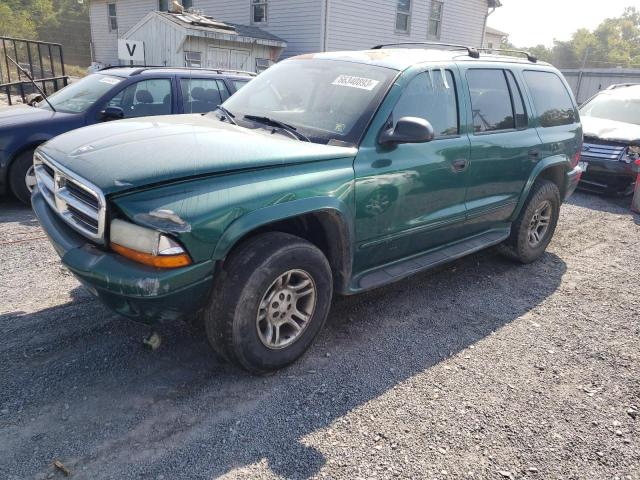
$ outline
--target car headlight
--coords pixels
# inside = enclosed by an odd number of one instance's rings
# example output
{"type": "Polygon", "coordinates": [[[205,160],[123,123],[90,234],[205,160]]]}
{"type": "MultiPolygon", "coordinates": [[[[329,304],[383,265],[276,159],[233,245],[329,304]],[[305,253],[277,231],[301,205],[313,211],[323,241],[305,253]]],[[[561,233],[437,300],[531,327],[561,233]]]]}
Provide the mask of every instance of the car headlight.
{"type": "Polygon", "coordinates": [[[113,219],[110,225],[110,246],[117,253],[136,262],[159,268],[178,268],[192,264],[191,258],[181,245],[170,237],[155,230],[147,228],[118,219],[113,219]]]}
{"type": "Polygon", "coordinates": [[[627,155],[631,161],[634,161],[640,159],[640,146],[629,146],[627,151],[627,155]]]}

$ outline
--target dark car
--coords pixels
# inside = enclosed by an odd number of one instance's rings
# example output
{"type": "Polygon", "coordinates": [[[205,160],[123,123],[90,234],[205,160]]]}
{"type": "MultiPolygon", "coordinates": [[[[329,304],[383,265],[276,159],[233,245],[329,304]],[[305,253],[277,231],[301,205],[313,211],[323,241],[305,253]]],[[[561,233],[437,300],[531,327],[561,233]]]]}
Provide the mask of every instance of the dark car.
{"type": "Polygon", "coordinates": [[[212,111],[251,79],[255,74],[241,72],[199,69],[163,68],[119,68],[106,69],[83,78],[50,96],[54,111],[45,100],[33,106],[19,105],[0,108],[0,194],[11,192],[25,204],[30,204],[30,193],[35,183],[32,164],[33,153],[36,147],[57,135],[85,126],[109,120],[147,116],[189,113],[203,113],[212,111]]]}
{"type": "Polygon", "coordinates": [[[584,142],[582,154],[582,166],[584,171],[580,186],[585,189],[611,194],[631,192],[635,179],[634,164],[640,157],[640,84],[622,84],[612,86],[596,95],[582,106],[580,110],[584,131],[584,142]]]}

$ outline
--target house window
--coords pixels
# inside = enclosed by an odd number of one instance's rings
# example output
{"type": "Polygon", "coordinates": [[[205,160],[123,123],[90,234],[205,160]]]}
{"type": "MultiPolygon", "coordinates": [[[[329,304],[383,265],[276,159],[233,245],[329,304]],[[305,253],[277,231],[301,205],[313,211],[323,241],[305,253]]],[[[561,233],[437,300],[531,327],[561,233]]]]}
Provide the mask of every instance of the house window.
{"type": "Polygon", "coordinates": [[[201,68],[202,66],[201,56],[202,56],[201,52],[185,51],[185,66],[191,68],[201,68]]]}
{"type": "Polygon", "coordinates": [[[258,58],[256,58],[256,72],[259,73],[267,69],[272,65],[272,61],[268,59],[258,58]]]}
{"type": "Polygon", "coordinates": [[[428,32],[430,40],[431,39],[439,40],[441,36],[444,2],[442,1],[432,0],[429,19],[429,27],[428,32]]]}
{"type": "Polygon", "coordinates": [[[168,10],[168,4],[169,0],[158,0],[158,10],[160,11],[167,12],[168,10]]]}
{"type": "Polygon", "coordinates": [[[185,10],[186,10],[193,7],[193,0],[182,0],[182,4],[185,10]]]}
{"type": "Polygon", "coordinates": [[[411,23],[411,0],[398,0],[397,6],[396,17],[396,31],[401,32],[409,32],[411,23]]]}
{"type": "Polygon", "coordinates": [[[251,0],[251,19],[252,23],[267,23],[267,0],[251,0]]]}
{"type": "Polygon", "coordinates": [[[117,18],[116,3],[107,3],[108,17],[108,26],[110,32],[117,32],[118,28],[117,18]]]}

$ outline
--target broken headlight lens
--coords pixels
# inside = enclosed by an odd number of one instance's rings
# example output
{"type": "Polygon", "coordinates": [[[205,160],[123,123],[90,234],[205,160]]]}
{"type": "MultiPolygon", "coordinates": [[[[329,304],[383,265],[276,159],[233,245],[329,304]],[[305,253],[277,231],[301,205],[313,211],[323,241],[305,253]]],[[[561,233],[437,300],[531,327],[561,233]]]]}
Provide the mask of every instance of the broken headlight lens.
{"type": "Polygon", "coordinates": [[[192,262],[188,254],[179,243],[161,232],[118,219],[114,219],[110,226],[110,245],[113,250],[123,256],[142,264],[160,268],[176,268],[190,265],[192,262]]]}

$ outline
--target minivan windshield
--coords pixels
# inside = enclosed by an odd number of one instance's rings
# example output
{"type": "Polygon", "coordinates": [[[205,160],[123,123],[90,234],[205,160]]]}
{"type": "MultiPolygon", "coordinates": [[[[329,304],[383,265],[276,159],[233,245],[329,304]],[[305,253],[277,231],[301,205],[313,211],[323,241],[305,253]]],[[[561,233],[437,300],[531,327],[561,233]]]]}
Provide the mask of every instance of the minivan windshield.
{"type": "Polygon", "coordinates": [[[640,93],[629,95],[631,89],[640,92],[640,87],[628,87],[609,93],[601,93],[579,109],[581,116],[588,117],[594,117],[632,124],[640,125],[640,93]]]}
{"type": "Polygon", "coordinates": [[[252,128],[271,128],[278,123],[293,127],[303,136],[317,143],[327,143],[333,140],[350,144],[357,144],[388,88],[398,72],[388,68],[342,61],[309,58],[284,61],[270,68],[251,81],[223,104],[225,108],[239,125],[252,128]]]}
{"type": "MultiPolygon", "coordinates": [[[[121,82],[123,78],[96,73],[83,78],[80,80],[71,84],[48,97],[49,100],[57,111],[68,113],[80,113],[85,111],[101,97],[116,85],[121,82]]],[[[51,109],[45,100],[37,104],[36,107],[46,109],[51,109]]]]}

